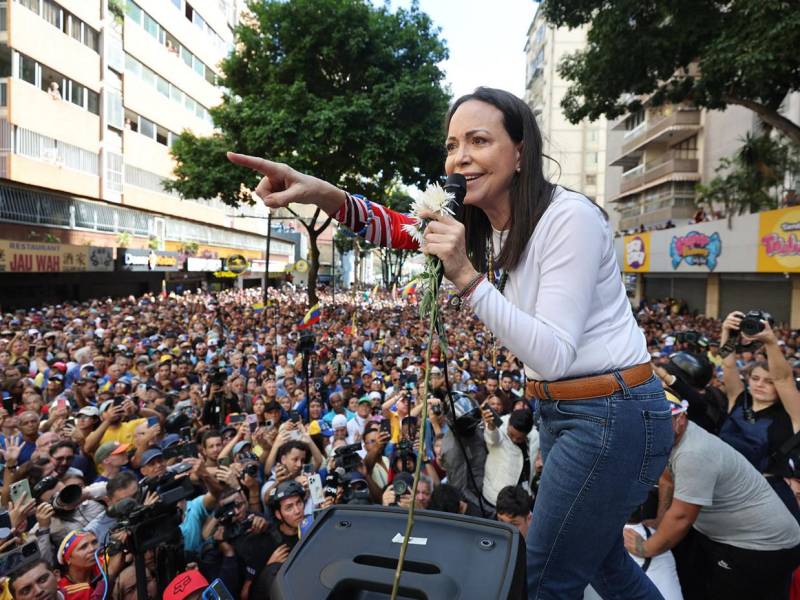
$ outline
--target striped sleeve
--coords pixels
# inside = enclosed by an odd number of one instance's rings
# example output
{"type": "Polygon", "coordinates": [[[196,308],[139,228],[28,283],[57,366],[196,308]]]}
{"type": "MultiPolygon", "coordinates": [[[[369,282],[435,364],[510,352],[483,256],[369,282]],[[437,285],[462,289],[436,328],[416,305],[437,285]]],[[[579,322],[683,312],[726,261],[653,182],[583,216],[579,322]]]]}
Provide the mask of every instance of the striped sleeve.
{"type": "Polygon", "coordinates": [[[406,232],[401,228],[405,224],[414,224],[413,218],[370,201],[363,197],[346,193],[346,201],[333,217],[339,222],[371,243],[381,246],[397,249],[417,250],[418,246],[417,242],[406,232]]]}

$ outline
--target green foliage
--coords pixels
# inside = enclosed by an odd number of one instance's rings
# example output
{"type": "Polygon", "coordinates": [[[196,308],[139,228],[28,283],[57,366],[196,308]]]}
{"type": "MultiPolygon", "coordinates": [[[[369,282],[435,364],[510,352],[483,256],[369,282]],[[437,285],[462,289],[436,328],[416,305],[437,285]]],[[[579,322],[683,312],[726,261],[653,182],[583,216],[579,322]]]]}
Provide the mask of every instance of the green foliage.
{"type": "Polygon", "coordinates": [[[777,208],[785,192],[784,185],[787,178],[791,180],[800,175],[800,151],[799,147],[783,138],[778,138],[765,134],[758,135],[748,134],[743,140],[743,145],[734,156],[721,159],[720,164],[715,171],[718,175],[706,185],[700,184],[696,187],[698,203],[722,207],[727,216],[777,208]]]}
{"type": "Polygon", "coordinates": [[[128,248],[133,237],[129,231],[120,231],[116,237],[116,242],[117,246],[121,248],[128,248]]]}
{"type": "Polygon", "coordinates": [[[429,18],[415,6],[392,14],[384,7],[377,8],[365,0],[261,0],[249,3],[252,17],[244,20],[236,30],[235,52],[222,62],[224,99],[211,113],[220,133],[211,138],[199,138],[185,131],[171,148],[177,163],[174,182],[167,185],[185,197],[219,197],[231,205],[250,200],[239,184],[254,188],[260,178],[228,163],[223,154],[227,150],[267,157],[382,201],[389,183],[399,180],[420,187],[440,176],[442,168],[442,123],[449,97],[442,88],[443,74],[437,66],[448,54],[429,18]]]}
{"type": "Polygon", "coordinates": [[[651,103],[692,101],[697,106],[720,110],[730,104],[739,104],[754,110],[773,126],[782,130],[796,140],[800,140],[800,128],[777,113],[780,104],[789,92],[800,89],[800,11],[796,2],[753,0],[678,0],[667,2],[656,0],[545,0],[543,8],[546,19],[554,25],[573,27],[591,24],[587,48],[566,57],[559,68],[560,74],[572,83],[562,103],[567,117],[575,124],[584,118],[594,120],[603,115],[612,118],[639,108],[639,101],[629,96],[653,94],[651,103]]]}
{"type": "Polygon", "coordinates": [[[199,250],[199,243],[192,241],[183,242],[181,246],[181,252],[188,256],[195,256],[199,250]]]}

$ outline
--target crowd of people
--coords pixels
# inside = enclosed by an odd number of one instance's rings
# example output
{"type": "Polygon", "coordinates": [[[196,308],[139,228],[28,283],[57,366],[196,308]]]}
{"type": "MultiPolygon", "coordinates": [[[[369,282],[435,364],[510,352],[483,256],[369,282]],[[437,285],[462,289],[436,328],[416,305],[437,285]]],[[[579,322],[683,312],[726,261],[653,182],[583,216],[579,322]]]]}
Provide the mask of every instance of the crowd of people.
{"type": "MultiPolygon", "coordinates": [[[[0,533],[1,596],[24,600],[83,600],[107,598],[196,598],[214,582],[240,598],[266,598],[278,570],[319,511],[338,503],[409,507],[417,461],[422,468],[415,499],[418,508],[500,520],[518,528],[523,539],[537,523],[530,518],[541,473],[537,402],[526,385],[522,364],[475,319],[445,307],[446,344],[432,347],[426,427],[422,427],[426,324],[419,321],[414,301],[376,292],[337,295],[337,304],[325,303],[318,326],[297,328],[307,308],[305,294],[273,288],[265,305],[259,289],[105,299],[10,312],[0,316],[0,450],[2,454],[0,533]]],[[[653,500],[631,516],[624,543],[666,598],[779,598],[800,558],[800,398],[794,378],[800,375],[800,335],[759,316],[760,331],[750,331],[738,313],[721,321],[691,314],[669,299],[632,307],[647,338],[655,372],[670,392],[675,441],[662,451],[670,456],[668,469],[650,482],[653,500]]]]}

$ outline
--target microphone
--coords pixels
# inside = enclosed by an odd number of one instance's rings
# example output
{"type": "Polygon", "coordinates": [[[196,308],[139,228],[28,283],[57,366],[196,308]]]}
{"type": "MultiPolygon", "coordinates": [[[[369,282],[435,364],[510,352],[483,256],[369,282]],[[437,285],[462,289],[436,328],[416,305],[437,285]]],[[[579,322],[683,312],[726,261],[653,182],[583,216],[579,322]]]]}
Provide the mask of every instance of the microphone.
{"type": "Polygon", "coordinates": [[[451,206],[455,219],[462,223],[463,219],[464,201],[467,189],[466,177],[459,173],[454,173],[447,177],[443,187],[446,192],[453,194],[454,198],[454,202],[451,206]]]}
{"type": "MultiPolygon", "coordinates": [[[[456,220],[462,223],[463,219],[464,200],[466,193],[466,189],[467,185],[465,176],[459,173],[454,173],[447,177],[443,188],[445,192],[453,194],[454,199],[450,206],[456,220]]],[[[443,278],[443,267],[439,273],[438,282],[439,286],[443,278]]]]}

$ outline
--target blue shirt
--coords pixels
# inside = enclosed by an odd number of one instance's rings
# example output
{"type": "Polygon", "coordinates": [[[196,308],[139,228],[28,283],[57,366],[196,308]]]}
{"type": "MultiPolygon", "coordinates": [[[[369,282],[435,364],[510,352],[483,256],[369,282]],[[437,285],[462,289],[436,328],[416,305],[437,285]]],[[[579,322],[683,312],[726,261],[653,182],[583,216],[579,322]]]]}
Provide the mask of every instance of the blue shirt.
{"type": "Polygon", "coordinates": [[[183,536],[184,549],[186,553],[200,553],[202,546],[202,528],[205,521],[208,517],[209,513],[204,504],[204,494],[187,502],[184,519],[180,525],[180,530],[183,536]]]}

